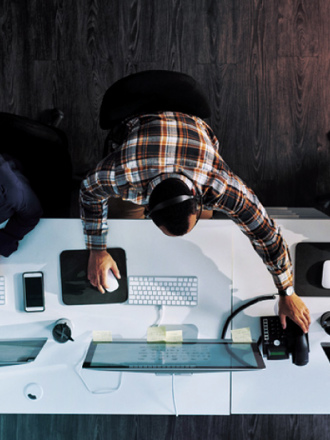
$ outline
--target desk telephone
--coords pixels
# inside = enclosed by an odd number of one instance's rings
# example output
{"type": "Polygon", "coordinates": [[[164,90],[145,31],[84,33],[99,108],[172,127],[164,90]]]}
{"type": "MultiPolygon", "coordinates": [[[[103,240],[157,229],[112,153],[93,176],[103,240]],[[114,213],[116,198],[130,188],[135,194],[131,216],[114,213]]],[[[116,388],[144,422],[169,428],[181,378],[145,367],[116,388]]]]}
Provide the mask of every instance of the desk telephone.
{"type": "Polygon", "coordinates": [[[283,330],[278,316],[267,316],[261,318],[262,341],[263,353],[270,360],[288,359],[291,352],[292,356],[292,361],[295,365],[302,366],[306,365],[309,360],[309,350],[308,335],[303,333],[301,328],[287,317],[287,328],[283,330]]]}

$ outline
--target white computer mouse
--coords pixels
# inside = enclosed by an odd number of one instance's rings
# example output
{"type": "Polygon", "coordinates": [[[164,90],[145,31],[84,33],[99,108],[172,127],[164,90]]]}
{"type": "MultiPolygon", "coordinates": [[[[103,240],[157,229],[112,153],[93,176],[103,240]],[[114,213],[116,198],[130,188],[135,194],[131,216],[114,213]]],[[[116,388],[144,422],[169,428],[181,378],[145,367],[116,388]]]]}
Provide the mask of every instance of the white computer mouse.
{"type": "Polygon", "coordinates": [[[119,285],[117,278],[116,278],[111,270],[108,271],[107,280],[107,285],[110,287],[104,287],[105,290],[109,292],[112,292],[118,289],[119,285]]]}
{"type": "Polygon", "coordinates": [[[328,289],[330,289],[330,260],[325,260],[327,261],[324,261],[322,272],[322,281],[321,283],[323,288],[328,289]]]}

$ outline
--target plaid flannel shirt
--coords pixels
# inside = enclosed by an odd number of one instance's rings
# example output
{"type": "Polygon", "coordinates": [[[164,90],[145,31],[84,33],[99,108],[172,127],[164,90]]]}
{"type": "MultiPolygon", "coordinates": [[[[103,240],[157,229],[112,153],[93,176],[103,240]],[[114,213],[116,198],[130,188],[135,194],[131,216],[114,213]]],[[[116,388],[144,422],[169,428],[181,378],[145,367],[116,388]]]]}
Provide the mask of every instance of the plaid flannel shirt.
{"type": "Polygon", "coordinates": [[[107,249],[107,231],[108,201],[109,197],[118,197],[140,205],[147,205],[152,190],[162,180],[169,177],[176,177],[182,179],[191,187],[192,180],[203,195],[203,208],[223,212],[238,225],[244,234],[248,236],[254,248],[272,275],[277,289],[283,290],[292,285],[292,267],[288,248],[277,225],[270,219],[253,191],[247,187],[241,179],[232,172],[218,152],[219,142],[209,126],[201,119],[180,113],[163,112],[142,115],[128,121],[128,135],[125,141],[97,165],[96,169],[90,173],[82,183],[80,194],[81,217],[83,224],[87,249],[107,249]]]}

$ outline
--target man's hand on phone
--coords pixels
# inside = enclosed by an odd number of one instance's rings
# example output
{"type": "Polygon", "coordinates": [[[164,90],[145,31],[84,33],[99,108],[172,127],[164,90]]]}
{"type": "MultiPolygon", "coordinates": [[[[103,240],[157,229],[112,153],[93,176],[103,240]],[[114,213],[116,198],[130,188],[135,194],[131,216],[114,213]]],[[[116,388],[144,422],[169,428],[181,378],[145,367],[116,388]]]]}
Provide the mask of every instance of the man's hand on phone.
{"type": "Polygon", "coordinates": [[[281,296],[279,302],[279,315],[282,326],[285,330],[286,326],[286,317],[288,317],[293,321],[300,326],[304,333],[307,333],[311,322],[309,310],[299,296],[294,293],[293,295],[289,296],[281,296]]]}

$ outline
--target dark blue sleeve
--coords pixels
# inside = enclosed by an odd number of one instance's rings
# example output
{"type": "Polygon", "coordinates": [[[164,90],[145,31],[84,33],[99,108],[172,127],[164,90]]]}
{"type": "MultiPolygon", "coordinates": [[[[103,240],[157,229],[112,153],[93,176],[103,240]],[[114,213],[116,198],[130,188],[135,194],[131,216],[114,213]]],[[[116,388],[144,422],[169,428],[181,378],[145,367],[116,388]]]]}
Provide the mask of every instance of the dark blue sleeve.
{"type": "Polygon", "coordinates": [[[20,240],[35,227],[42,215],[42,209],[39,200],[31,188],[26,178],[18,171],[12,169],[8,163],[0,160],[0,222],[8,220],[4,228],[0,229],[0,255],[7,257],[13,253],[17,249],[19,240],[20,240]]]}

